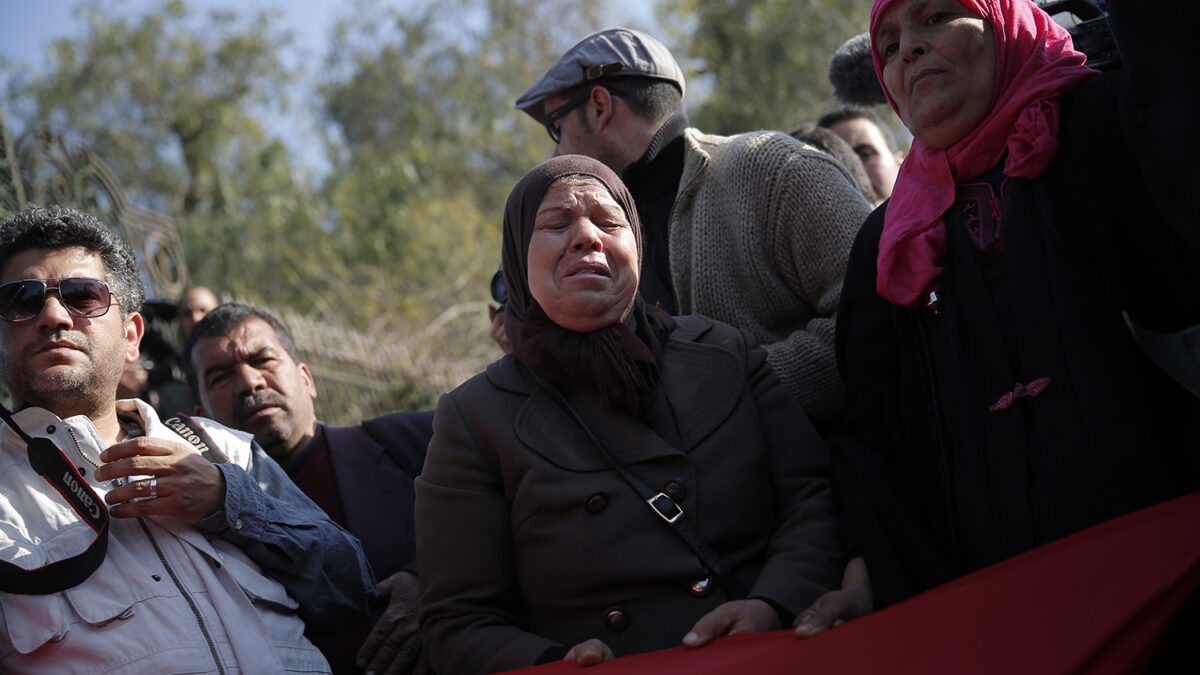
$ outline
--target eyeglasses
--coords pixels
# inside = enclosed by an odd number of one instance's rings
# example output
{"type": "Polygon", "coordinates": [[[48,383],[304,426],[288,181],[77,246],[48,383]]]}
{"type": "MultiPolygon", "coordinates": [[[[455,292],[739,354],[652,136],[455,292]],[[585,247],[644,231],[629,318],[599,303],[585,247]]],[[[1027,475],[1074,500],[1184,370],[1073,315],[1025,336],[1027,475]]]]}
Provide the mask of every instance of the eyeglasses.
{"type": "MultiPolygon", "coordinates": [[[[557,145],[561,139],[561,130],[556,123],[569,112],[587,101],[591,94],[591,87],[586,91],[553,110],[543,116],[541,120],[553,142],[557,145]]],[[[625,97],[625,92],[609,87],[603,87],[612,95],[621,98],[625,97]]]]}
{"type": "Polygon", "coordinates": [[[113,304],[113,295],[105,281],[93,278],[74,277],[57,279],[26,279],[0,284],[0,319],[11,322],[20,322],[32,319],[39,315],[50,293],[56,293],[64,307],[71,315],[82,318],[95,318],[105,315],[113,304]],[[54,287],[46,283],[58,281],[54,287]]]}

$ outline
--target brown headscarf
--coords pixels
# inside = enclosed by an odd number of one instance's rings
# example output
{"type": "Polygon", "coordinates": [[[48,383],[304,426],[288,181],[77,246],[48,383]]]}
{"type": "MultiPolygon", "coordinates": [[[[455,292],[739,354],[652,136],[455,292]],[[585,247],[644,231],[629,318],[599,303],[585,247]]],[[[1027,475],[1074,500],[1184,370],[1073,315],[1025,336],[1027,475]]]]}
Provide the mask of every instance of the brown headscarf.
{"type": "Polygon", "coordinates": [[[623,321],[589,333],[576,332],[562,327],[552,321],[532,296],[528,282],[528,251],[537,212],[548,189],[558,179],[572,175],[594,178],[606,188],[623,210],[635,236],[639,268],[642,261],[641,229],[632,197],[616,174],[599,161],[581,155],[567,155],[551,159],[535,167],[520,180],[509,196],[504,215],[502,260],[509,295],[505,311],[505,327],[515,358],[549,384],[583,386],[595,389],[614,405],[645,421],[649,420],[659,380],[659,364],[667,336],[674,326],[674,320],[663,311],[645,304],[638,293],[634,295],[632,307],[623,321]]]}

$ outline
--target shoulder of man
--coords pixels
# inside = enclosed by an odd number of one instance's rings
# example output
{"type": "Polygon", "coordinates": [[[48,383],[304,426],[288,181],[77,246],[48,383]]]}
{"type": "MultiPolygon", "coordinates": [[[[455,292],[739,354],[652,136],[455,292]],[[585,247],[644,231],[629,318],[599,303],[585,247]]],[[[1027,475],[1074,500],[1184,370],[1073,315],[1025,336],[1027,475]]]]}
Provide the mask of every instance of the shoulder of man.
{"type": "MultiPolygon", "coordinates": [[[[370,436],[373,440],[384,448],[386,454],[392,461],[409,475],[416,476],[420,474],[429,442],[433,434],[433,410],[423,410],[392,413],[364,421],[360,426],[361,430],[370,436]]],[[[334,437],[330,435],[331,445],[334,437]]]]}
{"type": "Polygon", "coordinates": [[[751,131],[729,136],[706,134],[694,128],[688,128],[685,132],[685,147],[688,151],[702,153],[710,158],[710,171],[721,173],[741,173],[749,169],[758,172],[765,170],[781,171],[786,169],[795,175],[821,175],[819,170],[815,173],[794,171],[797,163],[818,167],[825,166],[829,169],[845,174],[847,180],[851,180],[845,168],[829,155],[780,131],[768,130],[751,131]]]}

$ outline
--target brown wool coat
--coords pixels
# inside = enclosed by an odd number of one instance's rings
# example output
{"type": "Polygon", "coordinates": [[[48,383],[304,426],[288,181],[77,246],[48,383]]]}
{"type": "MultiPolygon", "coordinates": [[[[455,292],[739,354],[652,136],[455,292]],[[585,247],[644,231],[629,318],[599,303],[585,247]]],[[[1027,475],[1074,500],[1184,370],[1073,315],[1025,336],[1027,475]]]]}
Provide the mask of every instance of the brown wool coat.
{"type": "MultiPolygon", "coordinates": [[[[676,646],[698,618],[728,599],[715,580],[707,596],[690,591],[692,583],[706,576],[695,554],[627,485],[577,424],[513,357],[505,357],[440,400],[425,468],[417,483],[416,524],[422,587],[422,638],[434,670],[449,673],[489,672],[531,665],[555,646],[569,647],[588,638],[602,639],[619,655],[676,646]],[[619,609],[627,625],[605,619],[619,609]]],[[[838,583],[842,559],[835,540],[827,477],[827,451],[797,404],[767,364],[764,350],[751,346],[743,332],[701,317],[681,317],[666,346],[662,384],[677,416],[682,438],[675,432],[662,396],[654,430],[607,406],[592,392],[568,391],[567,398],[598,437],[654,489],[678,488],[680,505],[705,538],[756,597],[765,598],[796,614],[838,583]]]]}

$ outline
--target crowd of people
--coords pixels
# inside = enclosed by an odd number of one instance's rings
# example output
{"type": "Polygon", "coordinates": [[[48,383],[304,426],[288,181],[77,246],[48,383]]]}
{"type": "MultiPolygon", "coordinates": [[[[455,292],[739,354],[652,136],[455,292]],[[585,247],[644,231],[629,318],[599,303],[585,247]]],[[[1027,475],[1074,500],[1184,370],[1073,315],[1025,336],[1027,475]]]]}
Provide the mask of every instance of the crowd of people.
{"type": "Polygon", "coordinates": [[[192,288],[170,310],[180,329],[180,350],[151,355],[144,285],[131,249],[94,216],[65,206],[30,206],[0,224],[0,372],[12,402],[0,433],[0,664],[4,672],[185,672],[486,673],[569,659],[580,666],[677,645],[700,649],[722,635],[788,629],[803,639],[1070,534],[1200,489],[1200,230],[1184,205],[1200,129],[1177,124],[1197,103],[1177,55],[1182,41],[1146,38],[1157,23],[1146,3],[1107,3],[1125,68],[1102,74],[1088,68],[1067,31],[1028,0],[876,0],[868,20],[873,66],[891,109],[913,136],[907,154],[875,111],[844,107],[794,129],[715,136],[691,127],[681,104],[686,82],[674,57],[655,37],[624,27],[597,32],[576,43],[515,101],[554,141],[554,157],[532,168],[513,188],[502,216],[502,266],[493,282],[492,335],[505,355],[440,399],[435,411],[402,411],[341,428],[316,419],[317,383],[287,329],[272,313],[192,288]]]}

